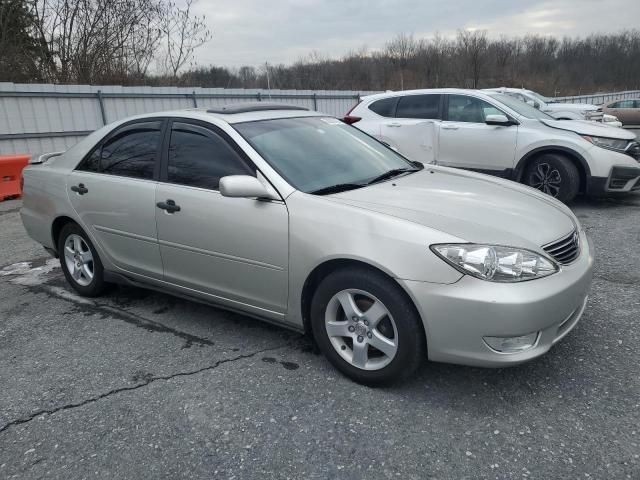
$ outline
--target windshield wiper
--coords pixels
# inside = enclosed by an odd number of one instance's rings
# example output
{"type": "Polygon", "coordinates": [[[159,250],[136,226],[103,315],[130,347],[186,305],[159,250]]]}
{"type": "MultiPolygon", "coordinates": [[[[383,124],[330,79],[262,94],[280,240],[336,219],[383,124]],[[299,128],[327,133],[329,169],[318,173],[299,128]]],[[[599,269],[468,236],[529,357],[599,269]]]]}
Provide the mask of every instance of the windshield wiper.
{"type": "Polygon", "coordinates": [[[408,168],[406,167],[402,168],[398,168],[390,170],[374,178],[366,183],[369,185],[383,181],[397,176],[404,173],[413,172],[420,170],[425,167],[420,163],[421,168],[415,167],[417,168],[408,168]]]}
{"type": "Polygon", "coordinates": [[[338,184],[325,187],[309,192],[307,192],[311,194],[322,195],[336,193],[355,189],[360,188],[368,184],[346,183],[341,183],[343,184],[338,184]]]}

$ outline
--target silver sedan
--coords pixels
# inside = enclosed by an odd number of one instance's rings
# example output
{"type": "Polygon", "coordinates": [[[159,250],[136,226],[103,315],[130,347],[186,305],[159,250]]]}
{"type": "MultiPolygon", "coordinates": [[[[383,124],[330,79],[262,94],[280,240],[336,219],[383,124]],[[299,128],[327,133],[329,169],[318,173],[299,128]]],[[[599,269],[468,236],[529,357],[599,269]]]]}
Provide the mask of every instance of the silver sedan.
{"type": "Polygon", "coordinates": [[[249,104],[220,109],[167,112],[130,118],[97,130],[65,153],[46,155],[24,171],[24,205],[21,216],[28,233],[61,261],[61,267],[70,285],[81,295],[98,296],[113,283],[139,285],[234,310],[311,335],[331,363],[350,378],[369,385],[388,383],[413,373],[423,359],[481,366],[506,366],[520,363],[544,354],[576,325],[584,310],[592,276],[593,250],[577,219],[566,206],[533,189],[493,177],[411,162],[362,132],[331,117],[290,106],[249,104]]]}

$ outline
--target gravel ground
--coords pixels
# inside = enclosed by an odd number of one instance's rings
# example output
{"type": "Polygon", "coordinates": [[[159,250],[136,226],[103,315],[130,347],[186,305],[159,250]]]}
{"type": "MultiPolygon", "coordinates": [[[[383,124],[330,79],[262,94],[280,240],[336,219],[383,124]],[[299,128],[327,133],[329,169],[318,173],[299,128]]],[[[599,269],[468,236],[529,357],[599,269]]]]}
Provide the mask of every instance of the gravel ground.
{"type": "Polygon", "coordinates": [[[373,389],[360,386],[337,374],[303,337],[249,318],[142,289],[120,288],[96,301],[79,298],[66,285],[57,264],[26,236],[19,219],[19,201],[0,202],[0,387],[0,478],[230,478],[355,479],[359,478],[456,479],[470,478],[605,479],[640,479],[640,255],[640,195],[604,200],[580,200],[572,206],[595,243],[597,259],[594,286],[584,318],[571,334],[543,358],[519,367],[493,370],[427,363],[412,380],[393,388],[373,389]]]}

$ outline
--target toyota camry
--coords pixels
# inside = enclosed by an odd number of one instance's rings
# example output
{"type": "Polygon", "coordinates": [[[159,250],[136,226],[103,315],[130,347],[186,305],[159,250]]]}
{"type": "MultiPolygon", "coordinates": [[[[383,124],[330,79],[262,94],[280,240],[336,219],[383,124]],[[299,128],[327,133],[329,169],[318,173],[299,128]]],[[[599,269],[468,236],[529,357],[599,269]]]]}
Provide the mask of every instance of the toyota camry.
{"type": "Polygon", "coordinates": [[[331,363],[351,379],[369,385],[388,383],[412,374],[423,359],[469,365],[498,367],[522,363],[544,354],[576,325],[584,310],[592,278],[593,250],[579,222],[565,205],[532,188],[485,175],[412,162],[365,133],[334,118],[298,107],[259,103],[204,110],[188,110],[144,115],[122,120],[94,132],[66,152],[44,155],[24,170],[24,202],[21,214],[27,233],[58,258],[67,281],[81,296],[100,296],[111,283],[143,286],[246,314],[310,335],[331,363]]]}

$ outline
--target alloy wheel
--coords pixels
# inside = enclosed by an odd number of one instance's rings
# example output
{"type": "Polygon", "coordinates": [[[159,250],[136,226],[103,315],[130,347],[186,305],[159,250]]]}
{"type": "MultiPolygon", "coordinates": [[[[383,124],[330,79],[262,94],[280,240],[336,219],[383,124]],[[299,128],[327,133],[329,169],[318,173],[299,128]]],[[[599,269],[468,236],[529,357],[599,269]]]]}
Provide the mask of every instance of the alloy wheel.
{"type": "Polygon", "coordinates": [[[94,261],[91,250],[85,240],[80,235],[72,234],[67,237],[64,246],[64,257],[66,266],[74,281],[82,286],[88,286],[93,281],[94,275],[94,261]]]}
{"type": "Polygon", "coordinates": [[[325,313],[325,326],[330,342],[338,354],[347,362],[357,368],[365,370],[378,370],[388,365],[396,355],[398,348],[398,334],[395,322],[389,311],[381,301],[371,294],[362,290],[354,289],[347,289],[337,293],[329,300],[325,313]]]}
{"type": "Polygon", "coordinates": [[[562,180],[560,173],[557,169],[551,166],[547,163],[540,163],[531,174],[531,181],[530,186],[540,190],[549,195],[557,197],[559,193],[562,180]]]}

